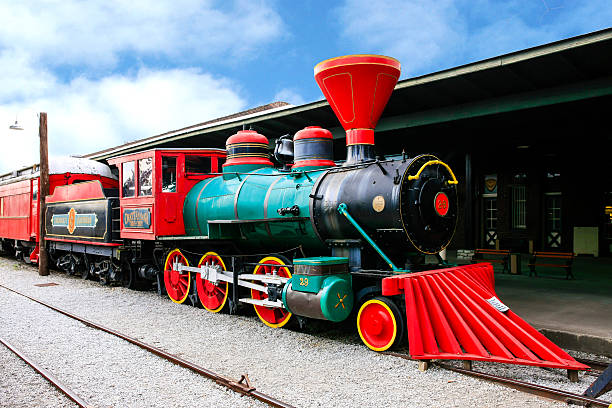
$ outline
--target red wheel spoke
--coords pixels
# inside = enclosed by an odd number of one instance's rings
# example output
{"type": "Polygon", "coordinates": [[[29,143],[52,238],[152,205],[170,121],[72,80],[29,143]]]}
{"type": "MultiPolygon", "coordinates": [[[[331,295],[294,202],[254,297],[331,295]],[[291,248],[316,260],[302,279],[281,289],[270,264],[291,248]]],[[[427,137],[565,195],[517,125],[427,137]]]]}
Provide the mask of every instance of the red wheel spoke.
{"type": "MultiPolygon", "coordinates": [[[[202,278],[199,273],[196,278],[196,287],[200,301],[200,302],[205,309],[212,312],[218,312],[222,310],[227,301],[228,287],[228,282],[219,280],[218,282],[214,283],[202,278]]],[[[217,267],[217,271],[226,271],[225,265],[219,255],[213,252],[209,252],[202,257],[198,266],[217,267]]]]}
{"type": "MultiPolygon", "coordinates": [[[[276,307],[270,307],[254,305],[256,312],[261,320],[267,325],[273,327],[281,327],[286,324],[291,316],[290,312],[284,309],[276,307]]],[[[269,275],[290,278],[291,275],[287,267],[281,266],[285,264],[278,258],[272,257],[267,257],[260,261],[253,273],[257,275],[269,275]]],[[[251,289],[251,298],[258,300],[265,300],[268,298],[267,293],[251,289]]],[[[263,285],[266,286],[265,282],[263,285]]]]}
{"type": "Polygon", "coordinates": [[[174,249],[167,257],[164,269],[164,282],[168,295],[173,302],[178,303],[183,303],[187,298],[189,292],[190,282],[190,276],[189,272],[179,272],[173,269],[175,264],[179,264],[187,266],[189,265],[188,261],[178,249],[174,249]]]}

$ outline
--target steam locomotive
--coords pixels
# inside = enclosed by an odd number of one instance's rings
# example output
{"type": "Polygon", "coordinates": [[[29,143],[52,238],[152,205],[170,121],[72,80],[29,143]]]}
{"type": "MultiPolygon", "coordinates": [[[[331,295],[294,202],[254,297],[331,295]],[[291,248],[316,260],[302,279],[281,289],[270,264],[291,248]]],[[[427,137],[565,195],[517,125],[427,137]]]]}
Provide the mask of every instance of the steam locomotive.
{"type": "MultiPolygon", "coordinates": [[[[355,55],[326,60],[315,66],[315,78],[346,132],[347,154],[345,162],[333,162],[331,131],[312,125],[290,137],[278,138],[274,154],[279,168],[269,159],[269,139],[253,130],[241,130],[227,140],[226,149],[155,149],[112,158],[108,163],[118,168],[118,183],[108,167],[70,178],[74,171],[51,171],[59,181],[52,184],[45,215],[46,240],[50,255],[60,269],[86,278],[96,276],[103,284],[119,283],[132,288],[153,283],[161,294],[166,293],[173,302],[200,304],[208,311],[236,313],[244,305],[252,305],[261,321],[270,327],[282,327],[292,319],[303,325],[309,318],[340,322],[357,312],[363,321],[372,319],[372,314],[388,314],[383,329],[368,329],[371,325],[356,322],[362,338],[371,349],[384,350],[401,340],[403,328],[402,298],[381,296],[382,278],[415,269],[415,255],[440,253],[451,241],[457,220],[457,181],[450,167],[432,155],[376,158],[373,131],[400,75],[400,63],[392,58],[374,55],[355,55]]],[[[28,261],[37,262],[37,173],[20,181],[25,187],[21,201],[29,216],[23,235],[10,234],[12,220],[0,213],[0,232],[4,251],[12,251],[28,261]]],[[[15,202],[17,180],[9,176],[0,188],[1,201],[15,202]]]]}
{"type": "MultiPolygon", "coordinates": [[[[225,149],[154,149],[112,158],[108,162],[118,168],[118,184],[109,184],[110,177],[56,185],[48,199],[45,223],[49,251],[58,266],[66,272],[98,277],[103,283],[121,283],[132,288],[151,281],[174,302],[200,304],[208,311],[237,313],[243,305],[252,305],[264,325],[281,328],[292,319],[303,325],[309,318],[341,322],[356,313],[358,330],[365,344],[373,350],[385,350],[401,340],[404,327],[403,298],[381,296],[381,282],[383,278],[416,269],[415,255],[439,254],[452,240],[457,219],[457,179],[448,165],[432,155],[375,157],[374,129],[400,75],[400,63],[392,58],[374,55],[355,55],[325,60],[315,67],[315,79],[346,132],[347,155],[344,163],[333,162],[333,136],[328,130],[313,125],[276,141],[274,155],[281,167],[275,167],[268,154],[269,139],[253,130],[243,130],[228,138],[225,149]]],[[[35,261],[32,234],[16,242],[27,242],[35,261]]]]}
{"type": "MultiPolygon", "coordinates": [[[[119,175],[103,164],[81,158],[50,165],[50,195],[46,197],[44,224],[47,250],[59,268],[71,274],[98,278],[102,284],[122,284],[127,287],[154,286],[174,302],[201,305],[206,311],[237,313],[251,304],[262,323],[278,329],[293,320],[302,325],[311,319],[341,322],[354,316],[361,340],[372,350],[383,351],[402,341],[407,330],[411,358],[480,360],[580,370],[587,369],[511,311],[495,296],[492,264],[448,267],[440,257],[428,272],[408,273],[424,267],[417,262],[426,254],[436,255],[450,243],[457,223],[457,179],[448,165],[432,155],[375,157],[374,129],[400,75],[400,64],[395,59],[376,55],[354,55],[325,60],[315,67],[315,79],[346,132],[347,156],[341,164],[333,161],[331,132],[312,125],[289,137],[278,138],[274,152],[278,167],[270,159],[267,138],[253,130],[242,130],[228,138],[225,149],[152,149],[109,159],[119,175]]],[[[38,262],[38,173],[32,168],[0,176],[0,250],[15,254],[28,262],[38,262]]]]}

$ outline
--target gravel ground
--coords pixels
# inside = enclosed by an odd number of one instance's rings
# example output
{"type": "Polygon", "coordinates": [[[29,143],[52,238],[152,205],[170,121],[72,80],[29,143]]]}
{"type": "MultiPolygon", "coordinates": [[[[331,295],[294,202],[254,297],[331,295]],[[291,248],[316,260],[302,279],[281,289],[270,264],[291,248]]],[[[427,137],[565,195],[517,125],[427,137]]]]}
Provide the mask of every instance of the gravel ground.
{"type": "MultiPolygon", "coordinates": [[[[246,373],[255,387],[260,391],[298,407],[344,406],[375,407],[436,407],[553,407],[566,405],[433,367],[425,373],[418,371],[416,363],[366,350],[353,330],[347,332],[323,323],[314,326],[322,332],[315,334],[286,329],[272,329],[265,326],[254,315],[236,316],[209,313],[193,307],[176,304],[151,292],[136,292],[121,288],[107,287],[52,271],[49,277],[39,277],[35,268],[0,257],[0,283],[164,349],[228,377],[238,378],[246,373]],[[32,285],[54,281],[58,286],[36,287],[32,285]]],[[[212,382],[162,360],[126,342],[86,327],[19,296],[0,288],[0,334],[41,363],[97,406],[131,407],[226,406],[263,406],[258,402],[224,390],[212,382]]],[[[582,376],[579,385],[569,383],[563,370],[528,369],[524,367],[500,366],[514,377],[542,383],[582,393],[594,378],[582,376]]],[[[23,392],[1,375],[0,390],[8,395],[0,394],[0,404],[11,400],[10,395],[23,392]]],[[[44,406],[63,406],[51,397],[33,390],[30,397],[44,406]]],[[[31,368],[25,367],[10,369],[24,383],[30,382],[31,368]]],[[[497,370],[500,365],[474,364],[477,369],[497,370]]]]}
{"type": "Polygon", "coordinates": [[[55,388],[5,346],[0,344],[0,376],[0,407],[29,408],[64,407],[69,408],[78,406],[70,400],[55,388]]]}

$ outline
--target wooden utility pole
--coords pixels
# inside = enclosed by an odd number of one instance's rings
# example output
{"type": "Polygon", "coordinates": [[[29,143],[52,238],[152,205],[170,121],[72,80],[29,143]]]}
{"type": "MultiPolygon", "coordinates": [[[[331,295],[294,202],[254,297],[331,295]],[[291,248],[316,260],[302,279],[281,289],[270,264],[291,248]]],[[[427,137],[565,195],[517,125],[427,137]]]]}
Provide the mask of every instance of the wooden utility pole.
{"type": "Polygon", "coordinates": [[[49,275],[48,260],[48,256],[45,243],[45,223],[46,201],[46,197],[49,193],[49,177],[48,154],[47,131],[47,112],[40,112],[39,128],[40,150],[40,163],[39,194],[39,244],[39,276],[45,276],[49,275]]]}

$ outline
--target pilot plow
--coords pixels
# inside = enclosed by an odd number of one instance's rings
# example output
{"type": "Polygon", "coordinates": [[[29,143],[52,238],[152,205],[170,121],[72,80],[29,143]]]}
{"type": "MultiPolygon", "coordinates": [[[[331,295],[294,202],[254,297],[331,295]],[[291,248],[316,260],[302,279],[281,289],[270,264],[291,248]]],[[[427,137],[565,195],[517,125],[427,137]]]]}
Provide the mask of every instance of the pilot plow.
{"type": "Polygon", "coordinates": [[[584,370],[589,367],[578,362],[517,315],[498,299],[495,291],[493,268],[490,263],[475,264],[417,273],[399,275],[385,278],[382,283],[383,296],[403,295],[405,299],[409,352],[412,358],[421,360],[440,359],[473,360],[577,370],[584,370]]]}

